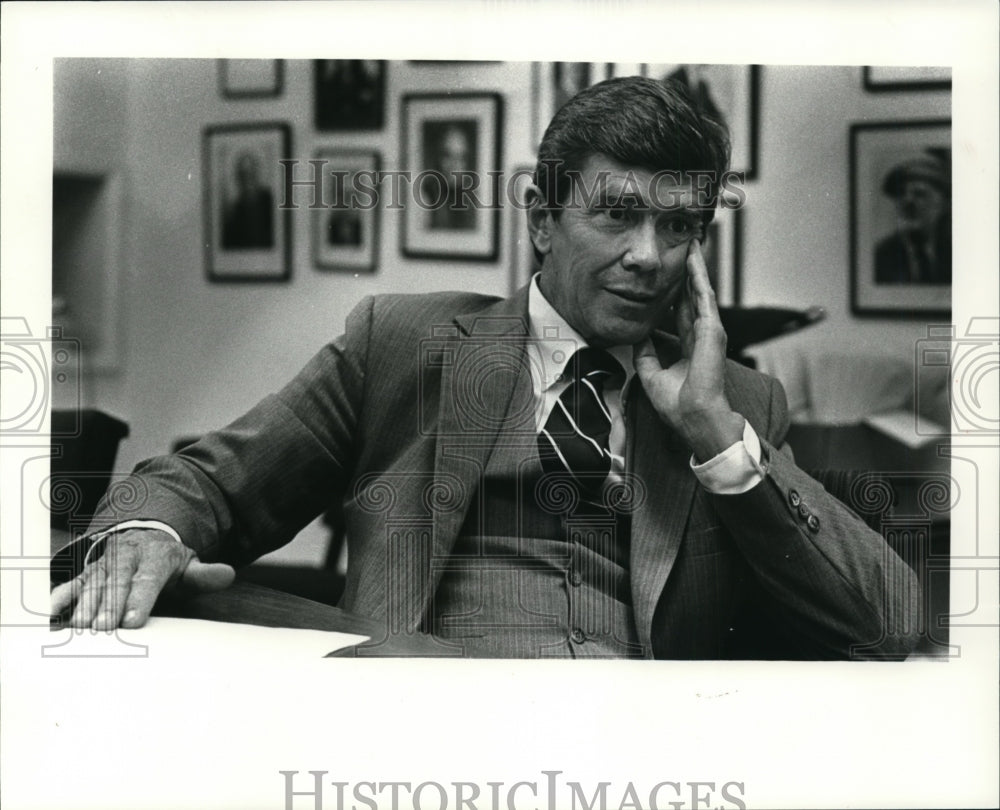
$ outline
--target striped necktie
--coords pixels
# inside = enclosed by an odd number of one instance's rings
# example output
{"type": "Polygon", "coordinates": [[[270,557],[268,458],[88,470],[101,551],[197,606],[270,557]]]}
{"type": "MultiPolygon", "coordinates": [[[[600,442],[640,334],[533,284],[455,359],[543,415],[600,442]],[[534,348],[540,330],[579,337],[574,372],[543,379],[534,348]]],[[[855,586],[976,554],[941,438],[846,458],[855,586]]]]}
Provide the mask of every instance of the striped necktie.
{"type": "Polygon", "coordinates": [[[614,377],[620,379],[625,375],[622,366],[614,357],[604,350],[587,347],[576,352],[570,359],[564,372],[572,378],[570,385],[561,393],[538,437],[539,453],[544,473],[570,473],[585,495],[595,497],[599,495],[611,467],[609,440],[612,418],[603,396],[605,384],[614,377]]]}

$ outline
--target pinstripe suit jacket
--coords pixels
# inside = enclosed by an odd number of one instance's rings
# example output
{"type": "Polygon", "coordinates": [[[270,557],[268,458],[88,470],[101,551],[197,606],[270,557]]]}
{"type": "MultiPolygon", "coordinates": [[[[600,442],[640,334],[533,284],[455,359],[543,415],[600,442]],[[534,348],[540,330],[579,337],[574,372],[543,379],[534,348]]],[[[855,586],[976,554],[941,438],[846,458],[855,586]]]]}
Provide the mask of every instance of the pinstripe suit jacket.
{"type": "MultiPolygon", "coordinates": [[[[150,492],[141,516],[169,522],[202,558],[244,563],[290,540],[301,527],[336,501],[344,498],[350,564],[342,608],[386,621],[387,632],[413,632],[424,627],[440,571],[434,562],[448,557],[499,431],[534,430],[531,383],[525,360],[527,289],[506,300],[459,293],[367,298],[349,315],[344,335],[322,349],[286,387],[231,424],[175,456],[152,459],[135,469],[150,492]]],[[[627,469],[646,491],[632,518],[630,561],[633,606],[639,640],[658,657],[707,659],[725,657],[839,657],[906,652],[914,641],[909,635],[885,631],[896,623],[912,627],[918,592],[910,569],[862,521],[794,465],[782,446],[788,422],[784,394],[778,382],[730,362],[725,373],[728,399],[761,436],[766,478],[750,492],[734,496],[712,495],[698,485],[688,466],[689,451],[657,416],[638,384],[627,406],[627,469]]],[[[677,339],[661,333],[653,336],[664,366],[678,359],[677,339]]]]}

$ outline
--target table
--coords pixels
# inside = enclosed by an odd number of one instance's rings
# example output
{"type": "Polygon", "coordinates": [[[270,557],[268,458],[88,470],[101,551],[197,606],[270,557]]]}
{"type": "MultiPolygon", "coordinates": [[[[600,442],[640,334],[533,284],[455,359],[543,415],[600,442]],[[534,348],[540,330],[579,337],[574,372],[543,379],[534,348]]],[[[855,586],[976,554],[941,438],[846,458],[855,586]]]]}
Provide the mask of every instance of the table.
{"type": "MultiPolygon", "coordinates": [[[[242,580],[239,576],[230,588],[217,592],[182,596],[163,594],[154,608],[153,615],[280,627],[334,631],[369,636],[368,642],[331,653],[331,657],[448,657],[461,656],[461,650],[424,634],[387,634],[384,623],[324,604],[242,580]]],[[[68,531],[53,528],[50,533],[50,553],[54,555],[71,541],[72,537],[68,531]]],[[[52,627],[57,630],[63,625],[54,619],[52,627]]]]}

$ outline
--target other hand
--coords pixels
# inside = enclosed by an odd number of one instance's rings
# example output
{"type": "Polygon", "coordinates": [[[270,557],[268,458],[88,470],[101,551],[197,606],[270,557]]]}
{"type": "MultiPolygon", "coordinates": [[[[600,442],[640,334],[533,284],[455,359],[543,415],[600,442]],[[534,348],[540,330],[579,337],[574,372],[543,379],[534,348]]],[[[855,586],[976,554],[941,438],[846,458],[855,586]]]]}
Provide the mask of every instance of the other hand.
{"type": "Polygon", "coordinates": [[[742,439],[744,418],[732,411],[724,390],[726,336],[719,314],[715,293],[711,286],[699,240],[691,240],[686,260],[687,282],[677,309],[677,324],[683,358],[665,370],[661,365],[653,343],[648,337],[634,347],[634,363],[643,387],[655,410],[664,421],[680,434],[701,463],[742,439]]]}
{"type": "Polygon", "coordinates": [[[227,564],[207,564],[200,562],[192,551],[164,532],[154,529],[128,529],[108,536],[103,556],[86,566],[79,576],[56,587],[51,593],[51,612],[55,617],[74,609],[68,623],[73,627],[110,631],[120,626],[124,628],[137,628],[145,623],[159,594],[166,588],[175,586],[199,592],[220,590],[229,586],[235,578],[235,570],[227,564]]]}

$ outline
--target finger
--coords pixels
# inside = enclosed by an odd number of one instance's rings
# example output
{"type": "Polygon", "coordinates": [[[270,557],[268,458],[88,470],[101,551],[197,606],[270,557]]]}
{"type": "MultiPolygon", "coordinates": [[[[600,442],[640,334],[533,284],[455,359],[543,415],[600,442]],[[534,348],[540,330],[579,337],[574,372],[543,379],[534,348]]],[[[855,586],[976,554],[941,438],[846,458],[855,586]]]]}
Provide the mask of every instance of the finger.
{"type": "Polygon", "coordinates": [[[78,628],[90,627],[101,602],[105,583],[105,571],[103,558],[95,563],[86,567],[80,576],[83,583],[79,593],[74,611],[70,621],[70,626],[78,628]]]}
{"type": "Polygon", "coordinates": [[[153,564],[141,562],[131,581],[131,587],[127,596],[120,626],[129,629],[139,628],[146,623],[158,597],[174,573],[176,569],[164,559],[153,564]]]}
{"type": "Polygon", "coordinates": [[[120,624],[132,582],[138,563],[138,556],[134,546],[122,543],[109,543],[104,556],[109,572],[105,585],[102,602],[93,623],[93,629],[103,631],[112,630],[120,624]]]}
{"type": "Polygon", "coordinates": [[[196,558],[192,558],[182,575],[181,582],[184,587],[199,592],[207,592],[221,590],[230,586],[235,579],[236,573],[234,568],[224,563],[203,563],[196,558]]]}
{"type": "Polygon", "coordinates": [[[690,242],[687,259],[689,290],[695,317],[713,317],[718,318],[718,313],[715,293],[712,287],[699,240],[695,239],[690,242]]]}
{"type": "Polygon", "coordinates": [[[50,616],[55,617],[60,616],[70,608],[78,598],[84,583],[83,575],[81,574],[69,581],[56,586],[50,593],[50,616]]]}
{"type": "Polygon", "coordinates": [[[663,369],[651,339],[647,336],[644,340],[634,346],[633,351],[633,362],[637,373],[641,380],[645,380],[663,369]]]}

